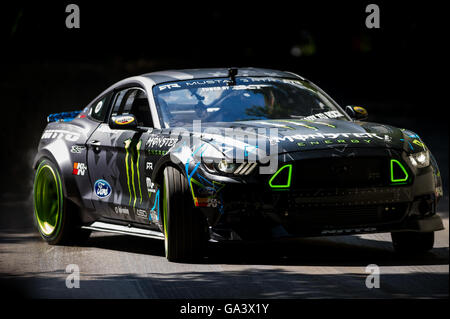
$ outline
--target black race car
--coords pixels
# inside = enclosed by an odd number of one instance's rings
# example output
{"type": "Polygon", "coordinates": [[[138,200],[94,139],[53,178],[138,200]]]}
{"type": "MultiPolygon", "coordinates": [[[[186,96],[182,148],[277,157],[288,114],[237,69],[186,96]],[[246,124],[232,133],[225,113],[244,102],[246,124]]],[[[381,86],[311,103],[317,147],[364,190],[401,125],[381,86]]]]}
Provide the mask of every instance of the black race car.
{"type": "Polygon", "coordinates": [[[165,240],[166,257],[173,262],[200,256],[207,241],[257,240],[296,237],[391,232],[394,248],[402,252],[418,252],[432,249],[434,241],[434,231],[443,230],[442,221],[436,213],[436,206],[442,195],[442,183],[437,163],[424,143],[415,132],[386,125],[366,122],[367,112],[363,107],[347,106],[344,110],[325,93],[311,82],[293,73],[253,68],[201,69],[155,72],[125,79],[108,88],[81,111],[54,114],[50,115],[35,158],[34,215],[42,238],[51,244],[74,243],[87,238],[92,230],[113,232],[165,240]]]}

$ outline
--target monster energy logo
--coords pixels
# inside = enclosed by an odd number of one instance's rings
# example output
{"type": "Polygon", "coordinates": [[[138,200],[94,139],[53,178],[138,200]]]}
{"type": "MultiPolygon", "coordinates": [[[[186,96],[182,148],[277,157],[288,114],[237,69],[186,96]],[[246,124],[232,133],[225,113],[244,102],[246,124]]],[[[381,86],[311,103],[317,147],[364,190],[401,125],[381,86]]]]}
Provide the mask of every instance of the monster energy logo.
{"type": "Polygon", "coordinates": [[[126,171],[127,177],[127,182],[129,193],[129,204],[131,207],[131,202],[134,197],[133,205],[133,209],[136,206],[137,195],[135,179],[135,174],[137,177],[137,182],[139,191],[140,199],[140,203],[142,203],[142,195],[140,179],[139,166],[140,148],[143,140],[140,140],[136,143],[131,140],[132,139],[128,139],[124,141],[126,153],[125,160],[126,171]]]}

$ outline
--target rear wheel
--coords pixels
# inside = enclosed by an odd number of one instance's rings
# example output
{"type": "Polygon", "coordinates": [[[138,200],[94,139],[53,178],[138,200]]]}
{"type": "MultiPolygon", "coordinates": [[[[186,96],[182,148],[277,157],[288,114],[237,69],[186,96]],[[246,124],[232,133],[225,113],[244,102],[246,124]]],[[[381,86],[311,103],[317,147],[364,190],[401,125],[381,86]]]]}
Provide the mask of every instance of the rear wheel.
{"type": "Polygon", "coordinates": [[[38,230],[42,238],[50,244],[70,244],[82,242],[89,237],[90,231],[80,229],[78,209],[76,205],[70,202],[64,197],[63,188],[64,186],[61,179],[59,171],[55,164],[47,159],[43,159],[38,166],[35,176],[33,192],[34,216],[38,230]]]}
{"type": "Polygon", "coordinates": [[[185,261],[192,261],[202,256],[207,240],[206,221],[201,212],[194,208],[192,199],[186,177],[173,167],[165,167],[164,174],[162,204],[165,242],[165,248],[166,256],[169,261],[174,261],[178,262],[185,261]]]}
{"type": "Polygon", "coordinates": [[[409,253],[407,254],[423,253],[432,249],[434,244],[434,232],[418,233],[420,232],[392,232],[391,235],[393,246],[396,251],[400,253],[409,253]]]}

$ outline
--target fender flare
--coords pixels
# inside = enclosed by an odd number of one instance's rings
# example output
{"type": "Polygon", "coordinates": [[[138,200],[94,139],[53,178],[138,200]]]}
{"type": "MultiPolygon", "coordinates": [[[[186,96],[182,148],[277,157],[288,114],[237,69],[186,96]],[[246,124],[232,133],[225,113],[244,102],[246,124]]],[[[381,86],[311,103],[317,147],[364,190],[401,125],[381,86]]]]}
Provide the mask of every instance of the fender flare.
{"type": "Polygon", "coordinates": [[[81,199],[81,195],[73,177],[72,172],[73,165],[69,150],[65,144],[61,143],[64,147],[51,143],[40,149],[36,155],[33,162],[33,170],[36,170],[40,162],[45,158],[49,159],[54,165],[58,168],[63,185],[63,193],[64,197],[71,201],[80,207],[83,207],[83,203],[81,199]]]}

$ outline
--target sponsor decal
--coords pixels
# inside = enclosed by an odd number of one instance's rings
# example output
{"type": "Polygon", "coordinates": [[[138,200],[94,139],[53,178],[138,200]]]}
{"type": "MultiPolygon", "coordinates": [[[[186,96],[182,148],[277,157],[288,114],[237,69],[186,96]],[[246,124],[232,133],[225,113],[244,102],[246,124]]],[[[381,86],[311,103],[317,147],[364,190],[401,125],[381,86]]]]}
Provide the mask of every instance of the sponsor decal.
{"type": "Polygon", "coordinates": [[[272,139],[277,142],[287,140],[293,142],[297,140],[305,141],[309,139],[332,140],[342,138],[351,138],[353,137],[357,139],[366,138],[375,138],[381,140],[385,140],[385,138],[374,133],[316,133],[314,134],[304,134],[288,135],[281,137],[273,137],[272,139]]]}
{"type": "Polygon", "coordinates": [[[120,116],[115,119],[115,123],[119,125],[126,125],[133,122],[135,119],[134,117],[130,116],[120,116]]]}
{"type": "MultiPolygon", "coordinates": [[[[189,88],[195,86],[207,86],[200,89],[205,90],[205,89],[226,90],[233,90],[252,89],[256,89],[262,86],[260,83],[287,83],[297,85],[303,87],[307,89],[301,81],[290,79],[283,79],[270,76],[278,76],[281,74],[272,72],[266,72],[267,77],[252,77],[240,78],[240,81],[246,84],[242,84],[231,87],[229,85],[229,78],[223,79],[213,79],[197,80],[199,79],[184,82],[182,83],[173,83],[161,85],[158,85],[159,91],[170,90],[177,90],[183,88],[189,88]]],[[[225,77],[228,75],[224,73],[217,72],[209,74],[216,74],[216,76],[220,76],[222,73],[225,77]]],[[[239,74],[242,76],[249,76],[245,73],[239,74]]]]}
{"type": "Polygon", "coordinates": [[[159,150],[155,150],[151,149],[153,150],[148,150],[149,155],[157,155],[161,156],[167,154],[167,151],[159,150]]]}
{"type": "Polygon", "coordinates": [[[79,154],[86,150],[86,147],[85,146],[77,145],[72,145],[71,148],[70,152],[75,154],[79,154]]]}
{"type": "Polygon", "coordinates": [[[87,168],[87,165],[84,163],[82,163],[74,162],[73,166],[73,170],[72,174],[75,175],[79,175],[84,176],[85,172],[87,168]]]}
{"type": "MultiPolygon", "coordinates": [[[[159,189],[156,193],[153,207],[151,208],[149,217],[149,221],[156,220],[154,221],[159,221],[159,206],[160,208],[159,197],[160,191],[159,189]]],[[[150,192],[149,195],[150,196],[151,196],[150,192]]]]}
{"type": "Polygon", "coordinates": [[[162,91],[166,89],[179,88],[180,88],[180,85],[176,83],[171,84],[163,85],[159,86],[159,90],[162,91]]]}
{"type": "Polygon", "coordinates": [[[149,170],[153,170],[153,163],[151,162],[147,162],[146,165],[146,169],[149,170]]]}
{"type": "Polygon", "coordinates": [[[158,221],[159,219],[158,213],[156,211],[152,210],[150,212],[149,220],[153,220],[158,221]]]}
{"type": "Polygon", "coordinates": [[[372,143],[372,139],[361,139],[363,140],[357,139],[349,139],[351,140],[345,139],[339,139],[335,140],[328,139],[324,140],[318,141],[302,142],[298,142],[297,145],[300,147],[304,147],[307,145],[313,145],[332,144],[359,144],[357,143],[364,144],[370,144],[372,143]]]}
{"type": "Polygon", "coordinates": [[[196,200],[196,206],[199,207],[210,207],[217,208],[219,204],[219,200],[217,198],[213,197],[209,197],[205,198],[197,197],[196,200]]]}
{"type": "Polygon", "coordinates": [[[155,193],[156,191],[155,186],[154,188],[154,183],[152,181],[149,177],[146,177],[146,181],[147,189],[149,193],[155,193]]]}
{"type": "Polygon", "coordinates": [[[335,229],[337,230],[332,229],[328,230],[324,230],[320,233],[324,235],[329,234],[338,234],[355,233],[359,233],[372,232],[378,230],[374,227],[370,227],[366,228],[360,228],[342,229],[335,229]]]}
{"type": "Polygon", "coordinates": [[[94,185],[94,192],[97,197],[102,198],[106,198],[110,196],[112,191],[112,189],[109,183],[106,181],[102,179],[100,179],[96,181],[94,185]]]}
{"type": "Polygon", "coordinates": [[[136,211],[136,215],[137,217],[147,219],[147,213],[146,211],[141,209],[137,209],[136,211]]]}
{"type": "Polygon", "coordinates": [[[199,207],[208,207],[208,198],[203,198],[197,197],[195,203],[196,206],[199,207]]]}
{"type": "Polygon", "coordinates": [[[142,203],[142,192],[141,187],[139,167],[140,149],[142,144],[142,140],[140,140],[136,143],[137,142],[130,139],[124,140],[126,153],[125,160],[125,164],[129,197],[129,206],[135,207],[138,195],[140,199],[140,203],[142,203]],[[139,194],[137,193],[139,190],[139,194]]]}
{"type": "Polygon", "coordinates": [[[303,118],[305,120],[314,120],[319,119],[338,118],[344,116],[338,111],[329,111],[327,112],[319,113],[303,118]]]}
{"type": "Polygon", "coordinates": [[[116,206],[114,209],[115,213],[118,214],[129,215],[129,210],[125,207],[120,206],[116,206]]]}
{"type": "Polygon", "coordinates": [[[66,130],[45,130],[41,138],[42,139],[59,139],[61,138],[66,140],[67,141],[74,142],[78,140],[80,136],[78,133],[71,132],[66,130]]]}
{"type": "Polygon", "coordinates": [[[263,87],[269,87],[269,85],[265,84],[250,84],[248,85],[243,85],[227,86],[205,87],[200,88],[201,92],[216,91],[227,91],[246,90],[258,90],[262,88],[263,87]]]}
{"type": "Polygon", "coordinates": [[[178,140],[177,138],[156,137],[155,137],[150,137],[148,141],[147,142],[147,148],[152,148],[156,147],[160,148],[167,147],[171,147],[175,145],[178,140]]]}
{"type": "Polygon", "coordinates": [[[212,207],[216,208],[218,205],[218,200],[215,198],[208,198],[207,205],[207,207],[212,207]]]}

